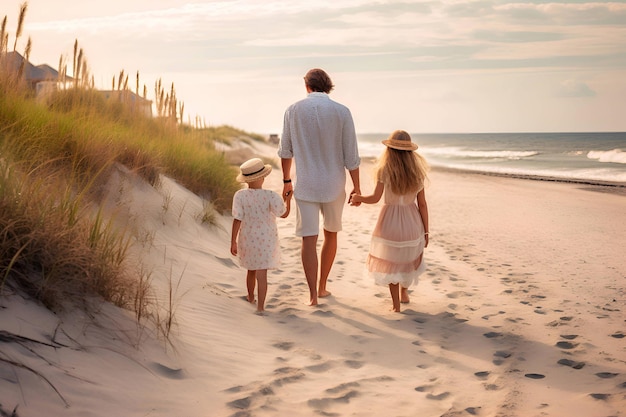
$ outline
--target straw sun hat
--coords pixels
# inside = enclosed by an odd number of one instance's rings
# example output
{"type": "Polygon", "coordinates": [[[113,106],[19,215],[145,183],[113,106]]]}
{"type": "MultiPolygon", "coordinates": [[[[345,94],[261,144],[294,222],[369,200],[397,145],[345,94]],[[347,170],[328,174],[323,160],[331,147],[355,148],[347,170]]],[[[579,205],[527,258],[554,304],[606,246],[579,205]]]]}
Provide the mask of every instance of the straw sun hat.
{"type": "Polygon", "coordinates": [[[388,139],[382,141],[383,144],[390,148],[398,150],[409,151],[413,151],[418,149],[418,145],[412,142],[409,134],[405,131],[397,130],[390,135],[388,139]]]}
{"type": "Polygon", "coordinates": [[[241,172],[236,178],[238,182],[247,183],[256,181],[265,177],[272,171],[272,167],[268,164],[264,164],[260,158],[253,158],[243,163],[240,167],[241,172]]]}

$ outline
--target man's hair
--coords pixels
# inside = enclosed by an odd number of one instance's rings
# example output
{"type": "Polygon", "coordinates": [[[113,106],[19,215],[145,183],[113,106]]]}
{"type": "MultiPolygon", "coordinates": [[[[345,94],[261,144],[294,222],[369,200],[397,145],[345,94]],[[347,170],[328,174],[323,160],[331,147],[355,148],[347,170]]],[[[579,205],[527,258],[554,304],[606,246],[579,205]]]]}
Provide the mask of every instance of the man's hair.
{"type": "Polygon", "coordinates": [[[312,91],[317,92],[323,92],[328,94],[334,87],[333,83],[328,75],[325,71],[321,69],[316,68],[308,71],[304,78],[306,84],[312,91]]]}

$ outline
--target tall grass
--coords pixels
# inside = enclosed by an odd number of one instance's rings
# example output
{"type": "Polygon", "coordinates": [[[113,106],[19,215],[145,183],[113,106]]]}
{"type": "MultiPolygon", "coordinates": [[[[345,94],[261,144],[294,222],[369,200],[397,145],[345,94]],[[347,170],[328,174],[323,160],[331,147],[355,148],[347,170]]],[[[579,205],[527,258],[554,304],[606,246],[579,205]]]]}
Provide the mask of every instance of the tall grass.
{"type": "Polygon", "coordinates": [[[98,295],[122,307],[131,308],[138,287],[126,263],[130,241],[128,235],[112,227],[112,223],[106,220],[102,212],[97,211],[84,200],[85,196],[79,193],[73,183],[50,167],[27,171],[3,158],[0,163],[0,241],[0,289],[4,290],[8,287],[37,299],[50,309],[62,309],[65,303],[77,304],[92,296],[98,295]]]}
{"type": "Polygon", "coordinates": [[[218,211],[228,210],[232,201],[232,196],[239,187],[234,178],[234,168],[230,166],[221,153],[215,150],[214,143],[217,139],[227,141],[236,134],[236,129],[226,129],[231,136],[220,135],[221,128],[181,128],[138,114],[121,102],[105,100],[97,91],[89,89],[73,89],[58,92],[51,97],[47,106],[36,103],[29,98],[9,93],[0,95],[0,139],[9,147],[14,157],[42,163],[51,160],[76,170],[78,178],[91,179],[95,172],[107,172],[106,166],[114,162],[121,163],[135,171],[153,185],[157,185],[160,173],[169,175],[194,192],[210,199],[218,211]],[[71,161],[81,161],[76,165],[71,165],[71,161]]]}

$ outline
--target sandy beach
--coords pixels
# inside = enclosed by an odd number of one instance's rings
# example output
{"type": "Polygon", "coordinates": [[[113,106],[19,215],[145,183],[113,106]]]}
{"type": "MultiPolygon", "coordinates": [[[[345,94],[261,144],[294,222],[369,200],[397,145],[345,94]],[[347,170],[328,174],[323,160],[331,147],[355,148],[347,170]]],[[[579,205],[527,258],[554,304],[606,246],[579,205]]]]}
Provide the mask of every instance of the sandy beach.
{"type": "MultiPolygon", "coordinates": [[[[380,205],[346,207],[337,257],[327,288],[333,293],[316,307],[307,307],[308,291],[300,262],[300,240],[294,236],[295,211],[286,219],[277,219],[283,252],[281,269],[268,272],[267,316],[254,315],[255,307],[245,301],[245,272],[229,252],[231,216],[218,217],[216,226],[200,225],[201,199],[165,177],[161,189],[152,188],[123,173],[111,187],[111,197],[143,238],[138,243],[137,256],[149,270],[160,303],[165,306],[172,287],[175,323],[167,343],[133,321],[132,314],[103,304],[96,318],[70,312],[55,315],[14,293],[0,297],[0,350],[5,361],[0,363],[0,415],[33,416],[160,416],[167,417],[226,416],[240,417],[311,416],[507,416],[602,417],[626,415],[626,197],[601,187],[432,170],[426,193],[430,214],[430,244],[424,255],[428,267],[401,313],[392,313],[388,288],[376,286],[368,279],[363,265],[380,205]]],[[[361,171],[363,193],[373,190],[372,161],[364,161],[361,171]]],[[[280,169],[273,170],[264,187],[281,192],[280,169]]],[[[254,149],[260,155],[274,155],[270,146],[254,149]]]]}

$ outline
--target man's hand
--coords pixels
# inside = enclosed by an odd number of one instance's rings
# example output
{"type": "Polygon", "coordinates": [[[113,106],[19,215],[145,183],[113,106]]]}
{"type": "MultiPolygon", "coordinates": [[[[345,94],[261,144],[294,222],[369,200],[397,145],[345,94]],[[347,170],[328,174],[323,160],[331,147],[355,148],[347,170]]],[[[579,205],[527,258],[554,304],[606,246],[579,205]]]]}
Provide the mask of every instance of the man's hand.
{"type": "Polygon", "coordinates": [[[282,196],[283,194],[283,199],[291,198],[293,195],[293,186],[291,182],[284,184],[283,191],[282,196]]]}

